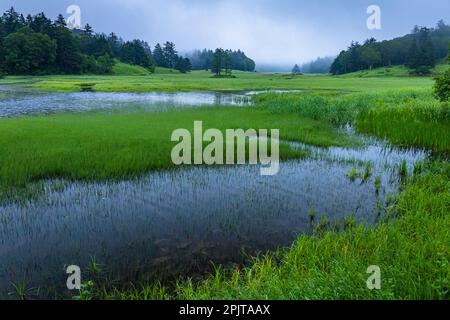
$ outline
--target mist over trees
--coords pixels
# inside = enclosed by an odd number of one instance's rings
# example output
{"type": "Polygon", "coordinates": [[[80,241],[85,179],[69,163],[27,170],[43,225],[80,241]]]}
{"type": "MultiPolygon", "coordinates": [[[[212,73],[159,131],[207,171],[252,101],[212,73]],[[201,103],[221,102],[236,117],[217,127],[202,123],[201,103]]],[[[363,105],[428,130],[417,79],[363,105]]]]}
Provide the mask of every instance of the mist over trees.
{"type": "Polygon", "coordinates": [[[448,44],[450,41],[450,27],[441,19],[435,28],[415,27],[411,34],[391,40],[378,42],[375,38],[368,39],[362,44],[356,42],[352,42],[348,49],[341,52],[332,64],[330,70],[332,74],[337,75],[363,70],[368,70],[379,67],[385,67],[395,65],[404,65],[411,69],[413,74],[422,75],[429,74],[431,69],[435,66],[436,62],[446,56],[448,44]]]}
{"type": "Polygon", "coordinates": [[[296,64],[295,64],[292,70],[292,74],[295,75],[300,75],[301,73],[300,67],[296,64]]]}
{"type": "MultiPolygon", "coordinates": [[[[83,29],[69,29],[63,16],[59,14],[55,21],[47,18],[43,12],[33,16],[20,14],[12,7],[0,17],[0,74],[107,74],[112,73],[113,67],[116,61],[141,66],[154,73],[155,66],[176,69],[182,73],[186,73],[192,70],[211,70],[215,52],[211,50],[195,51],[188,56],[182,56],[178,54],[175,43],[169,41],[162,44],[156,44],[153,50],[147,42],[138,39],[126,41],[114,33],[107,34],[95,32],[88,23],[83,29]]],[[[220,73],[224,70],[227,75],[232,69],[246,71],[255,71],[255,62],[240,51],[223,50],[223,61],[219,61],[220,73]]]]}
{"type": "Polygon", "coordinates": [[[182,73],[186,73],[192,71],[192,66],[190,60],[186,57],[179,56],[174,43],[170,42],[166,42],[162,47],[158,42],[155,47],[154,52],[153,50],[153,55],[156,65],[160,67],[171,68],[178,70],[182,73]]]}
{"type": "Polygon", "coordinates": [[[332,64],[335,59],[335,57],[318,57],[318,58],[312,61],[305,63],[300,66],[300,71],[303,73],[322,74],[329,73],[332,64]]]}
{"type": "Polygon", "coordinates": [[[211,72],[215,74],[215,76],[223,76],[230,77],[232,74],[233,65],[232,62],[232,51],[228,50],[224,50],[220,48],[217,48],[214,53],[211,64],[211,72]]]}
{"type": "MultiPolygon", "coordinates": [[[[215,53],[216,55],[217,49],[216,51],[205,49],[201,50],[196,50],[192,52],[187,54],[187,56],[190,60],[192,65],[192,70],[210,70],[212,67],[215,53]]],[[[245,55],[245,53],[240,50],[235,51],[231,50],[218,49],[223,51],[227,54],[229,61],[230,66],[232,70],[248,71],[253,72],[255,69],[256,65],[254,61],[245,55]]]]}

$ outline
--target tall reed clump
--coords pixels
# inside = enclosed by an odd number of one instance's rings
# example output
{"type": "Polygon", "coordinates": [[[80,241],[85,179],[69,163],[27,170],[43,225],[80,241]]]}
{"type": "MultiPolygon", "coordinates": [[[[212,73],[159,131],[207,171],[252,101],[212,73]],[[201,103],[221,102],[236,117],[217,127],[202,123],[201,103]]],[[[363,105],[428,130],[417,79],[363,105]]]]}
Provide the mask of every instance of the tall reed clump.
{"type": "Polygon", "coordinates": [[[405,146],[412,146],[429,148],[439,152],[448,152],[450,147],[450,104],[437,101],[430,90],[420,89],[401,89],[397,90],[383,90],[378,92],[364,93],[355,93],[339,95],[299,94],[286,94],[278,95],[270,94],[258,96],[255,101],[258,106],[269,110],[275,113],[292,112],[300,115],[318,120],[323,120],[339,126],[353,124],[359,132],[373,134],[379,137],[388,139],[395,144],[405,146]]]}
{"type": "Polygon", "coordinates": [[[371,133],[383,138],[387,138],[394,144],[404,146],[408,146],[425,147],[440,152],[450,152],[450,104],[446,103],[440,103],[436,101],[415,101],[415,102],[404,103],[400,104],[395,107],[390,106],[386,106],[369,110],[361,114],[356,122],[356,126],[359,131],[365,133],[371,133]]]}
{"type": "Polygon", "coordinates": [[[346,94],[325,94],[319,93],[287,94],[261,94],[254,98],[254,102],[260,107],[265,108],[275,113],[290,112],[294,112],[318,120],[325,120],[337,125],[342,125],[354,123],[358,115],[368,110],[379,107],[396,105],[400,103],[408,103],[416,101],[435,101],[431,92],[427,90],[418,90],[401,89],[397,90],[385,90],[370,93],[362,92],[346,94]]]}

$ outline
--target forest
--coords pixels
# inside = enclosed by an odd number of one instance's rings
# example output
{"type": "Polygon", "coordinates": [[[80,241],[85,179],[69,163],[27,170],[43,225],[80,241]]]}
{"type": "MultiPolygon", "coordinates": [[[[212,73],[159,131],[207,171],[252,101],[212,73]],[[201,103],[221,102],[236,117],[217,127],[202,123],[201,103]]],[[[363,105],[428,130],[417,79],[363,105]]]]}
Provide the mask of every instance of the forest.
{"type": "Polygon", "coordinates": [[[435,28],[431,28],[415,26],[411,34],[391,40],[379,41],[373,38],[367,39],[362,45],[358,42],[352,42],[348,49],[342,51],[334,61],[331,66],[330,72],[335,75],[344,74],[362,70],[369,70],[379,67],[386,67],[394,65],[404,65],[410,69],[412,74],[419,75],[427,75],[436,64],[440,60],[445,58],[447,54],[448,44],[450,40],[450,26],[446,24],[443,20],[440,20],[435,28]]]}
{"type": "MultiPolygon", "coordinates": [[[[43,13],[25,16],[17,12],[14,8],[10,8],[0,18],[0,74],[21,75],[66,74],[110,74],[116,61],[144,67],[153,73],[156,67],[172,68],[184,73],[199,69],[211,69],[214,61],[214,51],[210,50],[196,51],[189,56],[184,57],[179,54],[174,43],[168,41],[163,44],[156,44],[153,50],[147,42],[138,39],[126,41],[114,33],[107,34],[94,32],[93,28],[88,24],[82,29],[69,29],[63,16],[59,15],[54,22],[43,13]]],[[[218,49],[226,55],[228,60],[232,63],[231,67],[236,70],[251,71],[255,70],[255,63],[239,50],[235,51],[218,49]]]]}

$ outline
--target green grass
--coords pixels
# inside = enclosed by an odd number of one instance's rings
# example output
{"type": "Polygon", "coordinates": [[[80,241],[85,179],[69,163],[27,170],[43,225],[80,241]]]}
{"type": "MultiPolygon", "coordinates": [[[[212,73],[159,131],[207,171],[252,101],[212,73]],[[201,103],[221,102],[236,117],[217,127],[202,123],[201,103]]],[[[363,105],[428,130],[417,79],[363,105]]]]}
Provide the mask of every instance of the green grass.
{"type": "MultiPolygon", "coordinates": [[[[151,76],[82,76],[8,77],[0,82],[24,84],[39,90],[64,91],[78,91],[80,83],[96,83],[95,89],[101,91],[174,91],[205,90],[232,91],[278,89],[301,89],[314,91],[306,94],[258,95],[255,108],[206,108],[149,113],[137,110],[127,113],[56,114],[51,116],[25,117],[0,120],[0,177],[2,193],[8,195],[12,189],[23,188],[41,179],[56,178],[91,180],[117,179],[140,175],[146,171],[172,168],[169,152],[175,143],[170,143],[170,133],[177,128],[192,128],[194,120],[203,120],[205,128],[279,128],[283,139],[303,142],[320,146],[349,146],[357,143],[336,130],[337,126],[351,122],[359,131],[383,137],[398,145],[424,147],[439,152],[450,151],[449,106],[433,99],[431,78],[403,77],[400,69],[376,76],[298,76],[235,72],[237,79],[212,79],[210,73],[200,71],[185,75],[159,69],[151,76]]],[[[218,268],[217,272],[197,283],[184,278],[170,286],[136,283],[127,288],[99,287],[94,282],[86,282],[77,298],[126,299],[449,299],[450,259],[450,165],[446,159],[415,168],[413,177],[404,165],[399,170],[406,183],[397,201],[387,207],[388,216],[376,226],[358,226],[352,218],[345,219],[345,231],[327,230],[330,221],[316,219],[314,210],[309,218],[320,226],[313,236],[302,236],[289,248],[259,256],[248,267],[232,270],[218,268]],[[371,265],[380,265],[382,272],[382,291],[371,291],[366,288],[367,268],[371,265]]],[[[348,173],[349,179],[370,177],[372,170],[368,165],[361,173],[356,168],[348,173]]],[[[295,152],[285,147],[280,151],[284,159],[306,156],[301,152],[295,152]]],[[[380,188],[379,177],[374,184],[380,188]]]]}
{"type": "Polygon", "coordinates": [[[436,163],[428,172],[417,178],[401,196],[398,205],[398,217],[390,223],[383,223],[375,228],[360,226],[341,233],[332,232],[312,237],[303,236],[287,251],[258,258],[251,267],[226,275],[219,271],[212,277],[196,285],[186,282],[178,286],[176,297],[183,299],[372,299],[449,299],[450,271],[450,249],[448,243],[450,236],[450,164],[436,163]],[[380,265],[382,272],[382,291],[369,291],[366,286],[366,268],[371,265],[380,265]]]}
{"type": "Polygon", "coordinates": [[[182,91],[207,90],[233,92],[237,91],[279,89],[306,90],[360,91],[374,91],[386,88],[432,88],[433,82],[431,78],[421,77],[409,77],[350,78],[326,76],[299,76],[293,77],[289,75],[273,74],[264,74],[253,72],[246,72],[234,71],[235,78],[212,78],[211,72],[201,71],[195,71],[188,74],[181,74],[171,70],[157,68],[156,73],[147,77],[137,76],[53,76],[31,77],[10,77],[0,80],[0,84],[5,83],[19,82],[37,90],[66,92],[64,91],[79,91],[81,83],[95,83],[95,90],[109,92],[134,92],[157,91],[182,91]]]}
{"type": "Polygon", "coordinates": [[[391,208],[391,219],[387,218],[376,227],[357,226],[353,223],[346,223],[346,230],[341,232],[318,230],[314,236],[302,236],[289,248],[257,257],[251,265],[245,268],[232,270],[217,269],[215,273],[200,282],[194,282],[188,279],[180,280],[173,289],[168,289],[162,285],[142,285],[124,290],[115,288],[97,287],[92,281],[83,289],[79,298],[84,299],[221,299],[285,299],[289,300],[334,299],[450,299],[450,214],[450,165],[446,162],[437,162],[432,164],[422,173],[410,178],[408,186],[400,196],[395,209],[391,208]],[[365,283],[369,275],[365,272],[370,265],[378,265],[381,269],[381,290],[368,290],[365,283]]]}
{"type": "Polygon", "coordinates": [[[387,138],[392,143],[403,147],[416,146],[450,154],[450,104],[426,103],[419,101],[414,102],[402,103],[394,107],[381,107],[369,110],[361,114],[356,122],[358,131],[365,133],[374,134],[382,138],[387,138]]]}
{"type": "Polygon", "coordinates": [[[132,65],[120,62],[121,61],[116,61],[114,66],[113,69],[113,75],[118,76],[148,76],[151,74],[150,71],[143,67],[135,65],[132,65]]]}
{"type": "MultiPolygon", "coordinates": [[[[208,108],[181,110],[169,112],[146,112],[140,111],[125,113],[109,113],[59,114],[48,116],[12,118],[0,120],[0,177],[1,189],[5,194],[13,188],[24,188],[30,183],[49,178],[60,178],[90,180],[121,179],[142,174],[148,171],[166,169],[173,167],[170,157],[171,150],[175,144],[169,140],[174,129],[180,128],[193,129],[194,120],[202,120],[205,128],[217,128],[223,130],[231,128],[280,129],[280,134],[282,139],[299,141],[319,146],[344,145],[354,144],[356,142],[325,123],[287,114],[273,114],[269,111],[244,108],[227,108],[214,107],[208,108]]],[[[291,158],[305,155],[285,147],[280,150],[282,159],[291,158]]]]}
{"type": "Polygon", "coordinates": [[[181,73],[177,70],[169,68],[160,67],[156,67],[155,70],[154,74],[158,75],[165,74],[169,74],[181,75],[181,73]]]}
{"type": "Polygon", "coordinates": [[[397,89],[393,90],[382,90],[370,92],[343,94],[331,93],[327,95],[321,94],[284,94],[280,95],[270,94],[259,95],[256,99],[257,104],[262,108],[269,110],[275,113],[293,113],[317,120],[324,120],[335,125],[344,125],[348,123],[356,125],[358,131],[389,139],[392,143],[402,146],[412,146],[428,148],[438,152],[450,152],[450,104],[436,101],[429,89],[397,89]]]}
{"type": "MultiPolygon", "coordinates": [[[[350,78],[362,78],[385,77],[411,77],[411,70],[403,65],[396,65],[398,66],[376,68],[371,70],[364,70],[346,74],[339,77],[350,78]]],[[[431,74],[434,75],[441,73],[447,69],[448,65],[445,61],[441,61],[431,70],[431,74]]]]}

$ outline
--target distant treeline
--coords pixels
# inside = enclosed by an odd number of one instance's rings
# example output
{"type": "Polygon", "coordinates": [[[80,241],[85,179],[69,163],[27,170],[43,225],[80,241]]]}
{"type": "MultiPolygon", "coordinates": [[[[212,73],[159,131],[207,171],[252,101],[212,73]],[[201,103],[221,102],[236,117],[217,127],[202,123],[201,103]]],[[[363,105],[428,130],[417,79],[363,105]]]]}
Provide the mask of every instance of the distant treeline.
{"type": "MultiPolygon", "coordinates": [[[[42,12],[34,16],[20,14],[12,7],[0,17],[0,73],[17,74],[107,74],[112,72],[115,61],[119,60],[125,63],[142,66],[153,72],[156,66],[176,69],[183,73],[191,71],[193,67],[189,58],[180,56],[177,51],[174,43],[168,41],[162,45],[157,44],[153,51],[147,42],[140,40],[125,41],[114,33],[107,35],[103,33],[95,33],[89,23],[82,29],[69,29],[63,16],[59,15],[55,21],[50,20],[42,12]]],[[[230,52],[234,67],[239,70],[253,71],[255,67],[254,62],[246,57],[241,51],[230,52]]],[[[214,51],[205,50],[207,58],[202,63],[199,68],[197,59],[195,69],[212,69],[214,51]]]]}
{"type": "Polygon", "coordinates": [[[301,73],[307,73],[318,74],[329,73],[332,64],[335,59],[335,57],[320,57],[315,60],[302,64],[299,68],[301,73]]]}
{"type": "Polygon", "coordinates": [[[391,40],[378,42],[373,38],[367,40],[362,44],[354,41],[347,50],[341,52],[332,65],[330,70],[332,74],[336,75],[375,68],[396,65],[404,65],[411,69],[414,74],[428,74],[435,65],[438,60],[446,57],[448,45],[450,41],[450,26],[441,20],[437,24],[436,28],[429,28],[416,26],[411,34],[391,40]]]}
{"type": "MultiPolygon", "coordinates": [[[[240,50],[235,51],[218,49],[222,54],[226,55],[229,60],[230,65],[229,67],[234,70],[247,71],[254,71],[256,66],[254,61],[246,56],[245,53],[240,50]]],[[[187,55],[191,62],[193,70],[209,70],[213,64],[215,56],[217,56],[217,49],[216,51],[204,49],[205,50],[196,50],[188,54],[187,55]]]]}

